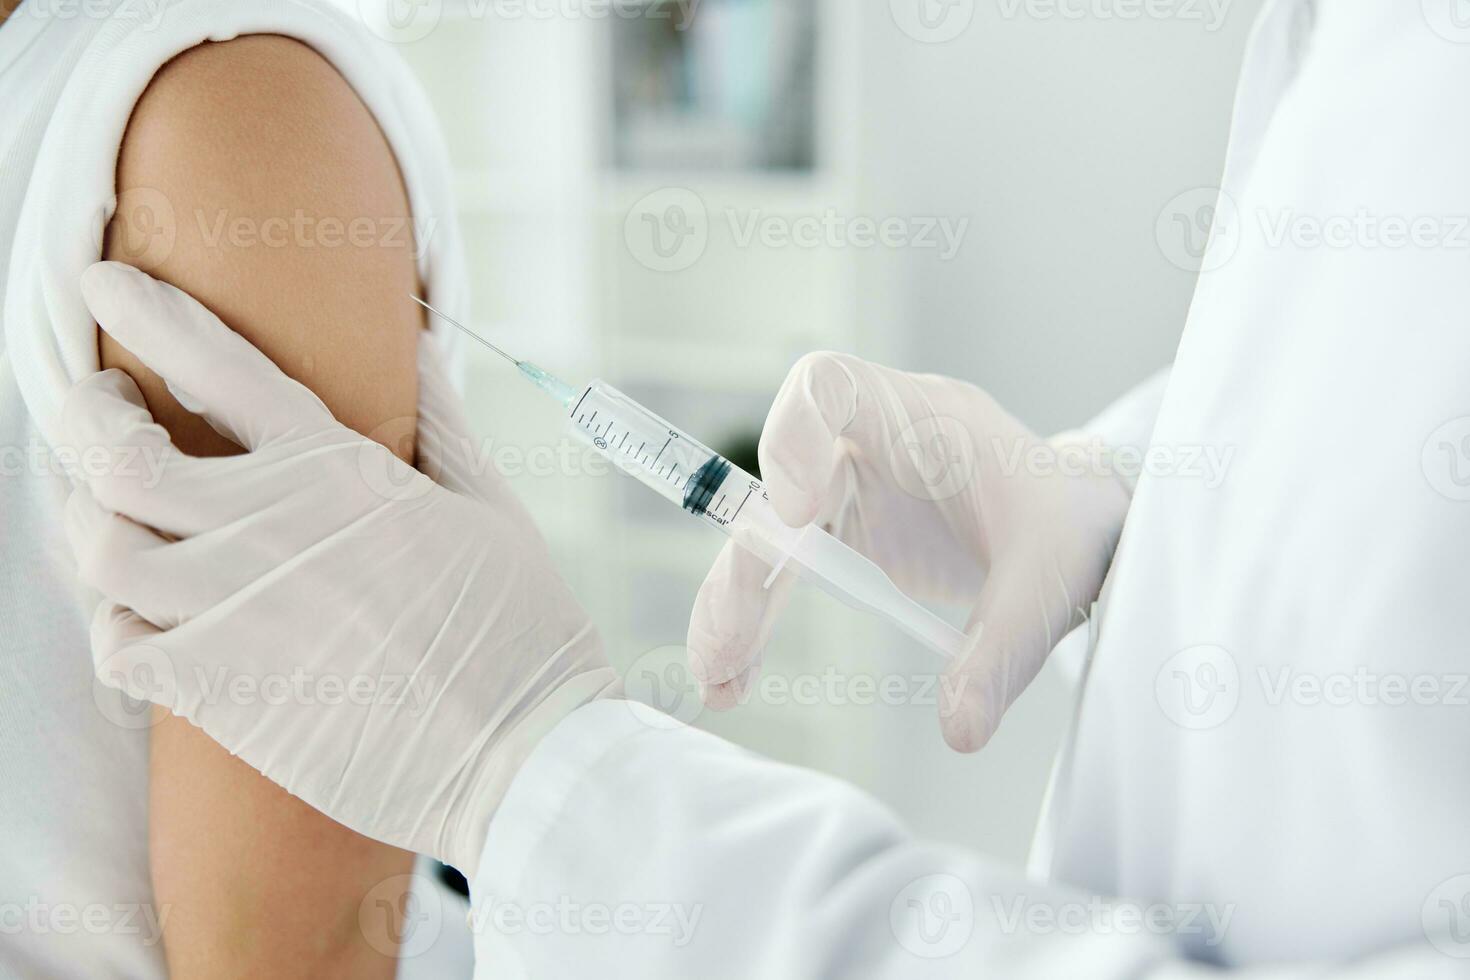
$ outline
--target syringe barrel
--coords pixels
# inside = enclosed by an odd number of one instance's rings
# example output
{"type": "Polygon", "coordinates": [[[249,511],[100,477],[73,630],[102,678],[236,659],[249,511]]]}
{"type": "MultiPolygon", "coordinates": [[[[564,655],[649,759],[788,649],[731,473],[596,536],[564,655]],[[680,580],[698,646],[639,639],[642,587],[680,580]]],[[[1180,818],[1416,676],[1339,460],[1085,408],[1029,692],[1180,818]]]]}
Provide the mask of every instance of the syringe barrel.
{"type": "Polygon", "coordinates": [[[705,521],[727,531],[748,495],[764,492],[759,481],[653,412],[605,382],[593,381],[571,406],[569,421],[572,431],[621,469],[664,498],[705,521]]]}

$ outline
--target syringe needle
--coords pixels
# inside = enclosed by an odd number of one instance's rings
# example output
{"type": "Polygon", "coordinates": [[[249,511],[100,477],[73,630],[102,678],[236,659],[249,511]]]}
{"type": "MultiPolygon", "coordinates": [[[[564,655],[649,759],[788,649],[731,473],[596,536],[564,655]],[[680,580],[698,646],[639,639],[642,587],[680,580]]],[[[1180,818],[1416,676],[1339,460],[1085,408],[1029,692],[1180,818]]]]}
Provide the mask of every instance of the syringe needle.
{"type": "Polygon", "coordinates": [[[439,317],[513,364],[521,375],[542,391],[554,398],[565,407],[576,397],[577,390],[531,362],[519,360],[421,299],[410,293],[409,297],[434,315],[439,317]]]}
{"type": "Polygon", "coordinates": [[[408,297],[423,307],[431,313],[452,325],[470,337],[515,365],[519,367],[521,362],[465,326],[432,306],[418,297],[410,293],[408,297]]]}

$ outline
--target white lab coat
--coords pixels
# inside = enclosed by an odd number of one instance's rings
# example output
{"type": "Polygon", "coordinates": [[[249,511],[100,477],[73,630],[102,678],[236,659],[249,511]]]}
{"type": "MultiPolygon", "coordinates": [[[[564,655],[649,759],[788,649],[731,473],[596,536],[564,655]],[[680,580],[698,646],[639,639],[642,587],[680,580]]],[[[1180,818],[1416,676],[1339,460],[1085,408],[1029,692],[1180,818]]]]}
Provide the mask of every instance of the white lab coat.
{"type": "MultiPolygon", "coordinates": [[[[1245,60],[1214,240],[1151,437],[1174,461],[1141,479],[1098,615],[1084,694],[1045,825],[1051,831],[1030,878],[960,850],[914,840],[881,805],[838,781],[761,759],[628,703],[593,704],[572,715],[533,753],[491,825],[474,891],[477,956],[483,976],[688,978],[1201,976],[1223,967],[1250,977],[1426,977],[1470,975],[1470,715],[1466,547],[1470,542],[1470,230],[1470,24],[1450,0],[1273,0],[1261,16],[1245,60]],[[1211,450],[1229,462],[1216,481],[1187,461],[1211,450]]],[[[1148,413],[1126,408],[1105,422],[1113,439],[1148,424],[1148,413]]],[[[1185,226],[1210,195],[1181,198],[1185,226]]]]}

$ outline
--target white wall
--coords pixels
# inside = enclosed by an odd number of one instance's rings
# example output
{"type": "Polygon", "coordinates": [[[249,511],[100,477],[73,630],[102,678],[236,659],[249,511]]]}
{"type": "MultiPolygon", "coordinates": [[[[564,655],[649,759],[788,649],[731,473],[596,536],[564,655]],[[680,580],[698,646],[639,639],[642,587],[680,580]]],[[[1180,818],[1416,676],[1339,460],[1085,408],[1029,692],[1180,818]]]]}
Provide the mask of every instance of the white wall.
{"type": "MultiPolygon", "coordinates": [[[[1174,0],[1175,20],[1028,17],[1024,0],[994,0],[975,5],[974,20],[963,34],[947,44],[918,44],[896,28],[886,3],[854,5],[864,18],[862,152],[866,205],[880,213],[969,215],[974,220],[964,250],[956,260],[945,264],[924,253],[872,256],[895,295],[882,313],[907,323],[913,366],[953,365],[1043,431],[1078,422],[1105,404],[1116,390],[1169,361],[1187,308],[1194,277],[1169,262],[1155,243],[1155,220],[1168,201],[1181,191],[1218,182],[1240,53],[1260,0],[1238,0],[1226,7],[1216,30],[1205,4],[1174,0]]],[[[1064,0],[1072,10],[1129,8],[1130,0],[1064,0]]]]}

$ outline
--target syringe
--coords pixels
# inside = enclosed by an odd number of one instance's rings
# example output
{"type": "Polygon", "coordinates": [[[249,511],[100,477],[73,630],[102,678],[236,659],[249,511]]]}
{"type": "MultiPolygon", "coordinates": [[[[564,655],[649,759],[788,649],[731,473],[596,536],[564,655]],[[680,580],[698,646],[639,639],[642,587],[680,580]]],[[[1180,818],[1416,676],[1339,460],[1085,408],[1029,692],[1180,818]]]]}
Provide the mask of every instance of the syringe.
{"type": "Polygon", "coordinates": [[[581,389],[568,385],[535,364],[514,357],[418,298],[412,297],[418,304],[513,364],[524,378],[559,402],[567,412],[572,432],[627,474],[703,522],[714,527],[766,562],[772,569],[764,584],[768,588],[786,566],[847,605],[891,622],[934,651],[952,658],[961,655],[967,644],[966,635],[902,592],[878,566],[816,525],[792,529],[776,513],[761,482],[610,385],[597,379],[581,389]]]}

